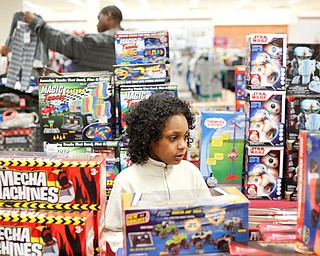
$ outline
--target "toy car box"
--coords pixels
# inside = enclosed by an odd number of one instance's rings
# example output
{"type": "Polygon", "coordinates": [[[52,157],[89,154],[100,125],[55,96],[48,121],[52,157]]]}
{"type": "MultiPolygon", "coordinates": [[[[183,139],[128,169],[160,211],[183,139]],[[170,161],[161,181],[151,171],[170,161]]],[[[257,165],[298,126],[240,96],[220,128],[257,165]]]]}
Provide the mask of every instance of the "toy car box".
{"type": "Polygon", "coordinates": [[[67,212],[59,211],[46,211],[42,210],[38,211],[31,210],[7,209],[0,209],[0,238],[1,242],[0,255],[37,255],[41,256],[50,255],[68,255],[72,256],[81,255],[85,255],[89,256],[94,255],[93,240],[94,240],[93,217],[93,211],[87,211],[77,212],[71,211],[67,212]]]}
{"type": "Polygon", "coordinates": [[[246,72],[246,76],[245,74],[247,84],[246,88],[250,90],[264,90],[285,91],[286,65],[287,34],[252,34],[246,36],[246,56],[245,60],[246,72]]]}
{"type": "Polygon", "coordinates": [[[316,132],[300,131],[299,155],[298,182],[298,207],[297,230],[297,239],[305,243],[312,251],[315,247],[319,249],[320,231],[320,223],[319,219],[320,213],[320,161],[319,157],[320,147],[320,133],[316,132]],[[315,243],[316,240],[318,244],[315,243]]]}
{"type": "Polygon", "coordinates": [[[149,64],[153,63],[160,64],[170,64],[169,53],[169,36],[168,31],[118,31],[115,35],[115,47],[116,63],[117,65],[140,64],[149,64]]]}
{"type": "MultiPolygon", "coordinates": [[[[228,251],[228,243],[231,241],[248,241],[248,200],[236,187],[225,187],[214,190],[217,195],[210,198],[198,198],[198,200],[190,197],[176,201],[161,200],[159,193],[123,194],[122,201],[124,215],[124,229],[125,251],[127,256],[140,255],[163,255],[167,254],[174,255],[191,255],[224,252],[228,251]]],[[[175,191],[175,196],[185,195],[187,191],[175,191]]]]}
{"type": "Polygon", "coordinates": [[[245,156],[245,161],[244,190],[245,195],[250,199],[263,199],[280,200],[282,197],[283,166],[284,152],[284,147],[253,146],[246,145],[245,156]]]}
{"type": "Polygon", "coordinates": [[[79,73],[62,76],[53,76],[39,77],[39,100],[40,122],[42,140],[50,143],[54,143],[64,141],[104,141],[113,139],[116,133],[115,120],[115,98],[114,89],[112,85],[112,73],[79,73]]]}
{"type": "Polygon", "coordinates": [[[245,120],[245,116],[243,112],[232,112],[217,111],[213,112],[201,112],[201,125],[200,170],[209,187],[228,185],[237,186],[240,190],[242,186],[243,159],[244,153],[244,142],[245,120]]]}
{"type": "Polygon", "coordinates": [[[247,119],[246,126],[246,141],[251,145],[280,146],[280,147],[284,146],[285,142],[285,92],[279,91],[269,91],[247,90],[247,97],[244,110],[247,119]]]}
{"type": "Polygon", "coordinates": [[[303,44],[289,43],[287,47],[288,59],[286,81],[286,90],[288,95],[297,94],[303,95],[306,94],[320,94],[320,61],[319,63],[320,55],[320,44],[315,43],[313,44],[303,44]]]}
{"type": "Polygon", "coordinates": [[[316,131],[320,131],[320,95],[312,95],[287,95],[286,98],[287,107],[286,108],[286,131],[287,135],[286,138],[288,146],[294,150],[297,150],[299,145],[299,130],[316,131]]]}
{"type": "Polygon", "coordinates": [[[1,168],[0,175],[0,207],[5,207],[43,209],[52,209],[61,210],[65,209],[84,210],[99,210],[100,206],[105,204],[106,198],[106,165],[104,156],[93,156],[87,155],[74,158],[63,158],[48,156],[44,154],[30,152],[29,154],[24,153],[20,155],[6,154],[2,153],[0,157],[0,164],[1,168]]]}

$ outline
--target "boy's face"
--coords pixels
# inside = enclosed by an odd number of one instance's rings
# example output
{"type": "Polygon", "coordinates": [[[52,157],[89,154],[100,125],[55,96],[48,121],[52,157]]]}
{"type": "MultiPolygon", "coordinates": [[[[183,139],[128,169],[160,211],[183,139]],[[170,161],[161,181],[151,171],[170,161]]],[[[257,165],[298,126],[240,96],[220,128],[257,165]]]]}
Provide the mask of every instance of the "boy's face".
{"type": "Polygon", "coordinates": [[[188,125],[186,118],[182,115],[175,115],[168,118],[162,131],[162,137],[158,140],[151,143],[150,150],[150,157],[155,160],[163,162],[169,165],[174,165],[179,164],[184,157],[187,149],[187,136],[189,132],[188,125]]]}

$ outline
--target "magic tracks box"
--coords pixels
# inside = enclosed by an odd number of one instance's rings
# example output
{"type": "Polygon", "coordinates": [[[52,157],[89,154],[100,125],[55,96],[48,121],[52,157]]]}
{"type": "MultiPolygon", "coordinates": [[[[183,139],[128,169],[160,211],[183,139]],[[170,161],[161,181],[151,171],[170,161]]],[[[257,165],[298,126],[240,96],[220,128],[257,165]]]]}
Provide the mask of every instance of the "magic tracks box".
{"type": "MultiPolygon", "coordinates": [[[[127,256],[140,255],[194,255],[215,253],[228,251],[228,243],[231,241],[248,241],[248,200],[237,188],[232,187],[219,188],[214,190],[215,195],[211,198],[188,198],[177,201],[155,200],[153,193],[131,194],[123,194],[122,198],[124,215],[124,228],[125,250],[127,256]]],[[[176,196],[180,193],[185,194],[185,191],[175,191],[176,196]]],[[[159,198],[159,193],[156,193],[155,197],[159,198]]]]}

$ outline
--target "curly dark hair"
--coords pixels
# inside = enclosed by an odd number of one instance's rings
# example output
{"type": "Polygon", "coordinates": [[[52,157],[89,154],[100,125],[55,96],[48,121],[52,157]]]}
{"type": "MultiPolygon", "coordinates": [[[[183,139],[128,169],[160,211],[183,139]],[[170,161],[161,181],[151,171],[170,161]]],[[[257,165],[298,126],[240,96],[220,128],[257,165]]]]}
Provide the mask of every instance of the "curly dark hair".
{"type": "MultiPolygon", "coordinates": [[[[194,113],[192,112],[188,103],[174,96],[167,96],[159,93],[155,93],[148,98],[142,101],[137,105],[131,108],[127,114],[126,121],[127,126],[126,133],[129,140],[127,154],[131,161],[138,164],[145,163],[149,157],[149,148],[152,142],[158,140],[162,137],[162,133],[166,120],[171,116],[180,114],[185,116],[190,130],[194,129],[195,125],[194,126],[195,118],[194,113]]],[[[189,148],[193,140],[188,133],[187,142],[189,148]]]]}

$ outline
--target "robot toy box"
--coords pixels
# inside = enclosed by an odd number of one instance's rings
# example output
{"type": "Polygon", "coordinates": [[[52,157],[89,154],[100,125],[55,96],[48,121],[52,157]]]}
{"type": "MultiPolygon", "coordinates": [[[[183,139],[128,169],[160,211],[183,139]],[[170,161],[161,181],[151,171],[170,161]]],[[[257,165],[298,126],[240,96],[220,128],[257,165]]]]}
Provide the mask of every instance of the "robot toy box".
{"type": "Polygon", "coordinates": [[[5,207],[43,209],[47,209],[66,210],[70,209],[77,210],[98,210],[106,202],[106,170],[105,157],[101,156],[92,156],[88,155],[75,158],[63,158],[41,155],[40,153],[36,155],[32,153],[28,155],[24,153],[20,156],[2,154],[0,158],[0,164],[1,168],[0,175],[0,207],[5,207]]]}
{"type": "Polygon", "coordinates": [[[94,251],[93,242],[94,238],[93,217],[93,211],[87,211],[77,212],[71,211],[67,212],[59,211],[48,211],[42,210],[36,211],[32,210],[8,209],[0,209],[0,237],[1,243],[0,250],[0,254],[14,256],[18,255],[45,256],[51,256],[66,255],[70,256],[85,255],[90,256],[94,255],[94,251]]]}
{"type": "Polygon", "coordinates": [[[289,43],[287,47],[288,57],[286,85],[287,94],[320,94],[320,61],[320,44],[297,44],[289,43]]]}
{"type": "Polygon", "coordinates": [[[153,63],[158,64],[170,64],[169,53],[169,36],[168,31],[130,31],[132,32],[124,31],[120,31],[115,33],[115,47],[116,63],[117,65],[140,64],[149,64],[153,63]]]}
{"type": "Polygon", "coordinates": [[[298,186],[298,207],[297,230],[297,239],[304,243],[312,250],[314,249],[317,253],[318,256],[320,252],[319,248],[320,242],[320,223],[319,219],[320,215],[320,161],[319,157],[320,147],[320,132],[315,132],[301,131],[300,134],[299,153],[298,186]]]}
{"type": "Polygon", "coordinates": [[[286,119],[287,127],[286,125],[287,140],[287,144],[293,149],[298,149],[299,143],[299,130],[316,131],[320,131],[320,95],[286,95],[287,102],[286,115],[287,121],[286,119]]]}
{"type": "Polygon", "coordinates": [[[284,146],[285,142],[285,92],[279,91],[269,91],[247,90],[248,96],[245,105],[245,111],[247,120],[246,125],[246,139],[250,145],[282,146],[284,146]]]}
{"type": "Polygon", "coordinates": [[[201,129],[200,164],[200,170],[209,187],[213,187],[219,185],[236,186],[241,190],[242,184],[243,161],[244,153],[244,142],[245,120],[245,116],[243,112],[231,112],[218,111],[214,112],[202,112],[201,129]]]}
{"type": "Polygon", "coordinates": [[[298,150],[292,150],[286,149],[285,151],[284,172],[284,196],[285,200],[290,201],[297,201],[297,191],[298,171],[298,150]]]}
{"type": "Polygon", "coordinates": [[[246,196],[250,199],[263,199],[280,200],[282,197],[283,164],[284,154],[284,147],[253,146],[246,145],[245,169],[244,182],[244,192],[246,196]]]}
{"type": "Polygon", "coordinates": [[[246,36],[246,56],[245,60],[246,68],[246,73],[247,89],[258,90],[264,90],[285,91],[286,65],[287,34],[252,34],[246,36]]]}
{"type": "Polygon", "coordinates": [[[136,64],[132,65],[114,65],[115,84],[124,84],[128,85],[133,84],[150,84],[154,83],[156,84],[169,82],[169,76],[167,72],[165,64],[136,64]]]}
{"type": "Polygon", "coordinates": [[[191,197],[189,192],[183,191],[175,191],[174,195],[178,197],[183,201],[166,200],[162,200],[157,192],[134,194],[123,194],[122,199],[122,203],[124,214],[124,236],[125,244],[124,249],[127,256],[141,255],[197,255],[201,254],[210,255],[214,253],[228,252],[228,243],[231,241],[248,241],[248,200],[236,187],[225,187],[216,189],[217,196],[209,198],[197,198],[191,197]],[[186,193],[190,196],[183,199],[186,193]],[[159,199],[155,200],[154,196],[159,199]]]}
{"type": "Polygon", "coordinates": [[[78,76],[39,77],[39,97],[40,123],[42,140],[50,143],[54,143],[62,141],[102,141],[111,140],[115,135],[115,102],[114,89],[111,83],[111,74],[103,76],[98,75],[94,76],[80,76],[81,72],[78,76]]]}

